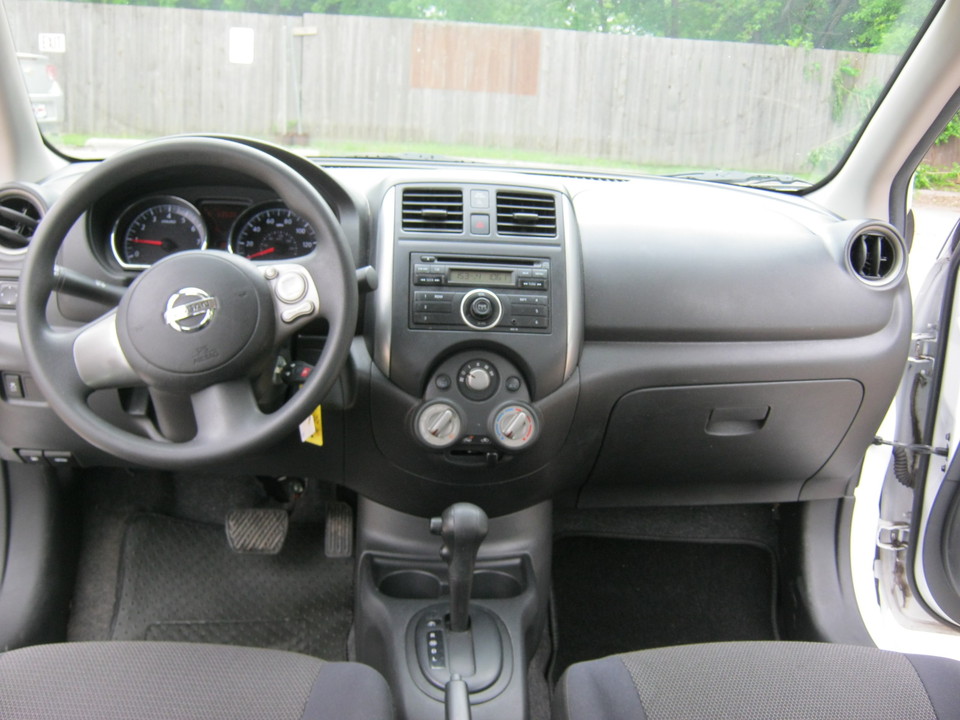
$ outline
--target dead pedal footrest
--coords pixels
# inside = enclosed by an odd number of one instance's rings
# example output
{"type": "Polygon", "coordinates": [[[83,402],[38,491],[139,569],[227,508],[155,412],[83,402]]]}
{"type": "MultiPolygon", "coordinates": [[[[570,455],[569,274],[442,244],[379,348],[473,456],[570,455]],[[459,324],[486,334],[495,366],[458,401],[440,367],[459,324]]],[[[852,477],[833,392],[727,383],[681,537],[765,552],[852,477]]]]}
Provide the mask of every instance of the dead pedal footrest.
{"type": "Polygon", "coordinates": [[[326,557],[335,558],[342,558],[351,557],[353,553],[353,515],[351,507],[347,503],[337,502],[331,502],[327,504],[326,511],[324,549],[326,557]]]}
{"type": "Polygon", "coordinates": [[[275,555],[280,552],[283,546],[288,532],[289,520],[287,512],[282,509],[257,509],[234,509],[227,514],[225,528],[229,545],[233,551],[240,553],[275,555]]]}

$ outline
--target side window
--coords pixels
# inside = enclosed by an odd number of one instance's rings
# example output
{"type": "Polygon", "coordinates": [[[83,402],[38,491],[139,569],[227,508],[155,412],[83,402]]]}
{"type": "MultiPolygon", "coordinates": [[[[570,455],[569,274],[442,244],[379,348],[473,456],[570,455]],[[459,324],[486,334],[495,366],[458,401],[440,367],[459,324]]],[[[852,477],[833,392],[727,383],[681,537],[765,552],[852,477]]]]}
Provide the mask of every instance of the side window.
{"type": "Polygon", "coordinates": [[[914,240],[909,267],[910,282],[915,296],[921,286],[928,271],[954,226],[960,218],[960,112],[950,122],[923,159],[917,170],[914,180],[914,197],[912,205],[915,218],[914,240]]]}

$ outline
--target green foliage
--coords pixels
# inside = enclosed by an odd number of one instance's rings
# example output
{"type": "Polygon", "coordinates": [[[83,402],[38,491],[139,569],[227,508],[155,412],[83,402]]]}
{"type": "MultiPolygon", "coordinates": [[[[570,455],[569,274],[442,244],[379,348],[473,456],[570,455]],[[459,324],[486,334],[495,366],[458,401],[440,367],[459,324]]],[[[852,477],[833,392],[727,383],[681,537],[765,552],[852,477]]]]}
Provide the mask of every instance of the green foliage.
{"type": "Polygon", "coordinates": [[[157,5],[199,9],[244,11],[277,14],[325,13],[505,24],[595,32],[784,45],[793,47],[901,53],[912,39],[913,33],[930,8],[932,0],[496,0],[290,0],[92,0],[103,3],[137,5],[157,5]]]}
{"type": "Polygon", "coordinates": [[[960,113],[953,116],[941,134],[935,141],[935,145],[941,145],[946,143],[952,139],[960,136],[960,113]]]}
{"type": "Polygon", "coordinates": [[[918,167],[914,177],[914,188],[919,189],[950,190],[958,190],[960,185],[960,164],[954,162],[952,168],[946,169],[939,168],[923,163],[918,167]]]}

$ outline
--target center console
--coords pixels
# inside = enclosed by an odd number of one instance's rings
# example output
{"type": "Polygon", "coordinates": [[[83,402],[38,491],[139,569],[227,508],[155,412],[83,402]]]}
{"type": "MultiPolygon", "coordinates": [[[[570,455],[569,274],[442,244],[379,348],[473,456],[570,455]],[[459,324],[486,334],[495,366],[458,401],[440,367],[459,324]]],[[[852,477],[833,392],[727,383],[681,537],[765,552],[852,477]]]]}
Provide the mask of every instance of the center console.
{"type": "MultiPolygon", "coordinates": [[[[551,506],[549,502],[510,515],[489,519],[487,532],[478,549],[473,568],[458,567],[451,540],[432,534],[430,520],[398,512],[361,498],[359,511],[357,609],[354,635],[357,659],[378,669],[387,678],[394,695],[399,717],[408,720],[443,720],[452,676],[462,678],[471,720],[524,720],[528,717],[526,672],[545,627],[550,578],[551,506]],[[440,553],[445,547],[451,554],[445,562],[440,553]],[[472,587],[462,587],[466,577],[472,587]]],[[[436,521],[446,521],[452,506],[436,521]]]]}
{"type": "Polygon", "coordinates": [[[373,442],[348,468],[362,496],[359,508],[357,598],[355,637],[357,659],[378,668],[390,682],[401,718],[424,720],[433,718],[527,720],[527,668],[545,629],[550,581],[551,497],[558,477],[549,465],[567,441],[579,393],[578,365],[583,339],[583,293],[579,238],[570,198],[554,187],[416,182],[387,187],[379,210],[375,262],[380,282],[368,315],[371,365],[364,369],[373,442]]]}

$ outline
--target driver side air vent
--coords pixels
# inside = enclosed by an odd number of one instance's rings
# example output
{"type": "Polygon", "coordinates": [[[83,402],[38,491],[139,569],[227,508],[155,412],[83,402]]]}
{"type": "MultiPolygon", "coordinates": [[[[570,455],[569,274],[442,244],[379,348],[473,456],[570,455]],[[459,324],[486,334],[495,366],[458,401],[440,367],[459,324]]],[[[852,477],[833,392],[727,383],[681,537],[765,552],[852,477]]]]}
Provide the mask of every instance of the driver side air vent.
{"type": "Polygon", "coordinates": [[[0,189],[0,250],[15,253],[25,252],[44,213],[44,206],[38,197],[23,188],[8,186],[0,189]]]}
{"type": "Polygon", "coordinates": [[[550,195],[519,192],[498,191],[497,196],[497,230],[500,235],[516,235],[554,237],[557,233],[556,211],[555,198],[550,195]]]}
{"type": "Polygon", "coordinates": [[[857,234],[851,239],[848,249],[848,261],[853,272],[864,282],[871,285],[882,285],[892,281],[899,276],[902,268],[904,255],[902,243],[893,232],[880,228],[869,228],[857,234]]]}
{"type": "Polygon", "coordinates": [[[417,232],[419,231],[459,233],[463,231],[463,192],[458,189],[404,189],[402,201],[402,230],[417,232]]]}

